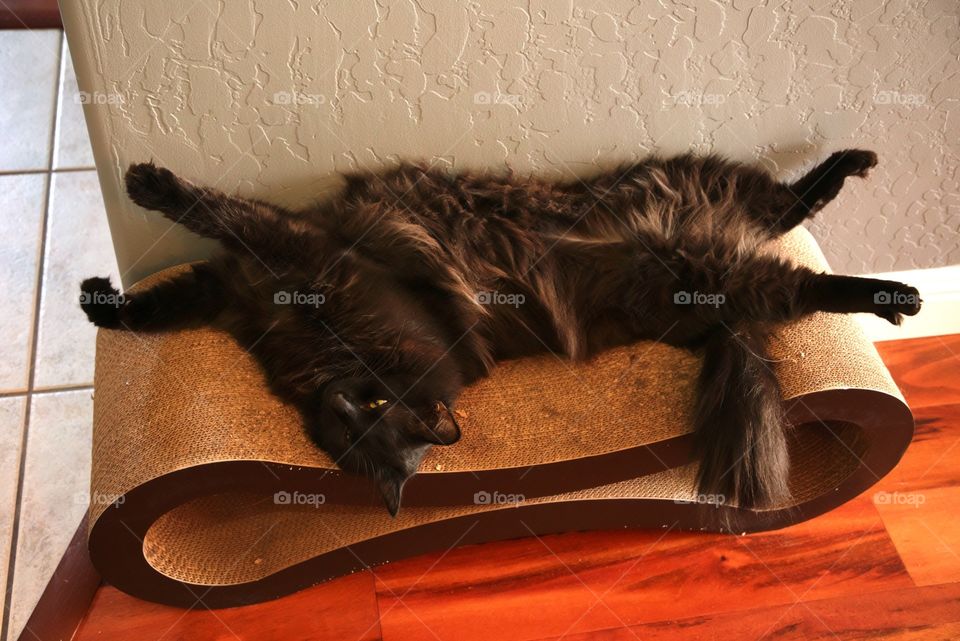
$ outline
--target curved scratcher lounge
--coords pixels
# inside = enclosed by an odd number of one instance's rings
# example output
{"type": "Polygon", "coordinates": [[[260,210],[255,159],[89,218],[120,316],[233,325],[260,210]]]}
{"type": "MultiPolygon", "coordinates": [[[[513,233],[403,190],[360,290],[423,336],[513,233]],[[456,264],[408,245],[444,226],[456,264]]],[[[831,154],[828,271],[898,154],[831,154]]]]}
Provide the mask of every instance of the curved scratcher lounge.
{"type": "MultiPolygon", "coordinates": [[[[407,487],[400,516],[391,519],[365,480],[343,474],[305,438],[296,412],[269,395],[255,362],[230,337],[209,328],[150,335],[104,330],[98,336],[90,540],[91,557],[105,578],[121,589],[147,599],[190,606],[201,593],[207,606],[229,606],[269,599],[360,568],[452,545],[560,531],[629,526],[753,530],[781,527],[827,511],[868,488],[896,464],[912,436],[913,418],[873,347],[852,318],[833,315],[819,315],[781,328],[772,350],[791,420],[793,504],[762,512],[696,502],[687,444],[690,406],[699,361],[687,352],[647,341],[605,353],[590,363],[575,365],[550,355],[505,364],[461,396],[463,438],[456,446],[434,449],[407,487]],[[496,502],[506,495],[523,495],[519,503],[496,502]],[[297,501],[307,495],[323,495],[323,503],[297,501]]],[[[812,237],[800,228],[771,250],[818,269],[828,268],[812,237]]]]}

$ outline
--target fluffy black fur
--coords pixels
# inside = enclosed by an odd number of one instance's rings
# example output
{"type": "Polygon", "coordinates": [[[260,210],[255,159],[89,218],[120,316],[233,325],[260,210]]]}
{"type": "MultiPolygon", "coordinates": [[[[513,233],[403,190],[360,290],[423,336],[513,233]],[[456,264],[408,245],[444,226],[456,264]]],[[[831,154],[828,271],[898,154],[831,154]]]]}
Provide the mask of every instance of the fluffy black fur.
{"type": "Polygon", "coordinates": [[[564,183],[507,175],[451,174],[408,163],[386,172],[348,174],[343,194],[329,202],[298,212],[201,188],[151,164],[132,165],[125,179],[132,200],[224,245],[225,253],[181,275],[122,299],[105,278],[83,282],[81,304],[91,321],[102,327],[149,331],[195,323],[217,323],[233,333],[261,363],[274,392],[300,409],[310,434],[344,469],[374,477],[392,514],[399,509],[402,487],[431,445],[454,443],[460,435],[452,409],[463,386],[489,373],[497,361],[549,350],[582,360],[613,346],[647,338],[702,351],[704,358],[695,417],[695,447],[700,456],[699,490],[751,508],[781,504],[788,498],[788,460],[780,395],[765,347],[771,325],[817,312],[870,312],[894,322],[919,310],[918,291],[900,283],[818,273],[763,253],[763,245],[804,221],[836,196],[848,176],[864,176],[877,162],[872,151],[839,151],[793,184],[779,183],[762,169],[713,157],[652,158],[587,180],[564,183]]]}

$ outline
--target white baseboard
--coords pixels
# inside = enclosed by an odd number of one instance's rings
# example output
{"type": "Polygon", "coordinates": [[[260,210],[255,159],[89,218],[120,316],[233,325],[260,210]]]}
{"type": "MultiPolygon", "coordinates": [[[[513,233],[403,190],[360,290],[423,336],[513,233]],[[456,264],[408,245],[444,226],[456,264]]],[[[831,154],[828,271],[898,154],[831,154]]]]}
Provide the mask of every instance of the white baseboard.
{"type": "Polygon", "coordinates": [[[920,313],[912,317],[906,317],[902,325],[898,327],[870,314],[861,314],[855,315],[870,339],[875,342],[882,341],[960,333],[960,264],[946,267],[912,270],[868,275],[873,278],[898,281],[914,286],[919,290],[923,303],[920,313]]]}

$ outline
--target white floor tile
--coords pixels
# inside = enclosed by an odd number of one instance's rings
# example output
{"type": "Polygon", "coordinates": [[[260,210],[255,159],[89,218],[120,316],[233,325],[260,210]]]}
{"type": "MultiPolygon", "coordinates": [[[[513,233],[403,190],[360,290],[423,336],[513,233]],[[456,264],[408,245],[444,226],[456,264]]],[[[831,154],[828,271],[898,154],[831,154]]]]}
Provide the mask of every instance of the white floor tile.
{"type": "Polygon", "coordinates": [[[26,391],[29,375],[30,344],[33,327],[38,260],[40,253],[40,238],[45,202],[47,176],[42,174],[0,176],[0,286],[4,294],[3,312],[0,316],[0,336],[4,337],[0,345],[0,392],[26,391]]]}
{"type": "Polygon", "coordinates": [[[57,93],[61,32],[57,30],[5,30],[0,32],[0,94],[0,130],[3,134],[3,143],[0,147],[0,171],[49,169],[53,114],[57,93]]]}
{"type": "Polygon", "coordinates": [[[61,68],[58,109],[58,118],[54,148],[53,168],[57,169],[72,168],[90,168],[94,166],[93,156],[84,117],[82,104],[72,61],[65,38],[61,60],[61,68]]]}
{"type": "Polygon", "coordinates": [[[13,531],[19,471],[23,421],[26,404],[26,396],[0,398],[0,597],[5,598],[10,549],[13,531]]]}
{"type": "Polygon", "coordinates": [[[115,285],[120,282],[98,181],[94,171],[54,173],[48,217],[37,353],[34,376],[35,388],[91,384],[93,379],[96,329],[87,321],[79,306],[79,284],[85,278],[93,276],[111,276],[115,285]]]}
{"type": "Polygon", "coordinates": [[[70,541],[87,507],[86,499],[89,493],[92,423],[92,399],[90,390],[36,395],[32,397],[26,449],[21,505],[11,603],[9,640],[18,637],[70,541]]]}

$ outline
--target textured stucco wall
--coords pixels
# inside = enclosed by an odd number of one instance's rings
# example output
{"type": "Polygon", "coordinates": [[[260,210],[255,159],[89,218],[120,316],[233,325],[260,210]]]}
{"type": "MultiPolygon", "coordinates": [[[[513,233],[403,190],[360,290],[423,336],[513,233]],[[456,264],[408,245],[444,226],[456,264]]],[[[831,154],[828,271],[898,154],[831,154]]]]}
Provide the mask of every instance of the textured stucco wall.
{"type": "Polygon", "coordinates": [[[882,164],[867,183],[852,184],[813,226],[835,268],[854,273],[960,263],[960,101],[960,4],[953,0],[760,1],[754,0],[573,1],[569,0],[233,0],[227,1],[61,0],[81,89],[89,94],[86,112],[121,267],[127,283],[160,267],[202,254],[210,247],[129,204],[119,191],[125,165],[150,158],[198,181],[287,204],[299,204],[334,184],[329,177],[334,171],[417,155],[455,166],[510,167],[563,174],[583,174],[648,152],[715,151],[764,163],[784,177],[835,149],[859,145],[879,151],[882,164]]]}

